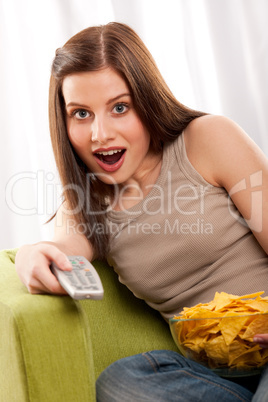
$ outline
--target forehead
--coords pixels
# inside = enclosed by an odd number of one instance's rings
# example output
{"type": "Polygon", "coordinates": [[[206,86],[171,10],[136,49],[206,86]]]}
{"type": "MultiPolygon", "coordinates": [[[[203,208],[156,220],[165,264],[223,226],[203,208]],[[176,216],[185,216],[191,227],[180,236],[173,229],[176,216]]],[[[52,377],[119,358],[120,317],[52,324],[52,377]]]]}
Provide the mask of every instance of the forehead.
{"type": "Polygon", "coordinates": [[[66,103],[75,101],[78,97],[81,102],[81,98],[88,97],[86,98],[97,97],[107,99],[117,96],[121,93],[126,93],[130,91],[126,82],[119,73],[112,69],[107,68],[102,70],[86,72],[71,74],[64,78],[62,86],[62,92],[66,103]]]}

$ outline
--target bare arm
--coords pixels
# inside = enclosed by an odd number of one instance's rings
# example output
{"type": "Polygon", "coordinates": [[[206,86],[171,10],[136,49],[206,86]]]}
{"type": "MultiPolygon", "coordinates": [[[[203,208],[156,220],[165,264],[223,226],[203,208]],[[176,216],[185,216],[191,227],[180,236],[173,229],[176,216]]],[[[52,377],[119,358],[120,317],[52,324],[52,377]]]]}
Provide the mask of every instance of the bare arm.
{"type": "Polygon", "coordinates": [[[237,124],[226,118],[219,116],[206,116],[195,120],[189,125],[186,131],[185,140],[188,158],[196,169],[207,181],[216,186],[224,187],[229,194],[239,211],[244,218],[258,241],[264,250],[268,253],[268,159],[259,148],[237,124]]]}
{"type": "MultiPolygon", "coordinates": [[[[186,131],[185,139],[187,154],[190,161],[196,169],[207,181],[216,186],[223,187],[226,189],[236,206],[248,224],[259,243],[268,255],[268,161],[266,157],[258,147],[245,133],[242,129],[233,122],[222,117],[212,116],[207,116],[204,118],[197,119],[190,124],[186,131]]],[[[262,348],[268,348],[268,334],[258,334],[253,338],[262,348]]]]}
{"type": "Polygon", "coordinates": [[[54,237],[51,242],[40,242],[36,244],[22,246],[18,251],[15,262],[18,275],[27,288],[29,292],[34,294],[43,293],[47,293],[66,294],[66,292],[60,285],[55,277],[51,272],[49,267],[53,260],[62,270],[70,270],[71,266],[66,256],[69,255],[82,255],[91,261],[94,257],[92,246],[85,236],[77,231],[74,218],[66,213],[63,204],[57,213],[55,220],[55,228],[54,237]]]}

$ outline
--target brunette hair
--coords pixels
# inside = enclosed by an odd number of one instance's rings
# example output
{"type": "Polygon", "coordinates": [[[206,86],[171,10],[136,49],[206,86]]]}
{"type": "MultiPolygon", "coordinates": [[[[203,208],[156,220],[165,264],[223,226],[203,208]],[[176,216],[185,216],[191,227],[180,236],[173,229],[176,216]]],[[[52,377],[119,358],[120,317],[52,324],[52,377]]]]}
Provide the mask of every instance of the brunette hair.
{"type": "Polygon", "coordinates": [[[64,197],[71,209],[75,210],[80,205],[79,211],[75,215],[76,222],[86,228],[85,234],[92,244],[98,258],[105,258],[108,248],[109,235],[106,229],[106,199],[113,194],[113,186],[103,183],[91,173],[75,152],[68,138],[65,121],[65,105],[62,93],[62,83],[64,78],[71,74],[89,71],[96,71],[108,67],[113,69],[120,74],[127,84],[131,93],[134,107],[143,124],[149,132],[151,140],[151,149],[155,152],[160,152],[165,142],[172,141],[181,134],[185,128],[192,120],[205,114],[188,108],[176,100],[161,75],[150,53],[138,35],[127,25],[120,23],[113,22],[106,25],[87,28],[75,35],[61,48],[57,50],[52,66],[49,99],[49,114],[51,138],[54,154],[64,191],[64,197]],[[104,230],[93,230],[98,227],[104,230]]]}

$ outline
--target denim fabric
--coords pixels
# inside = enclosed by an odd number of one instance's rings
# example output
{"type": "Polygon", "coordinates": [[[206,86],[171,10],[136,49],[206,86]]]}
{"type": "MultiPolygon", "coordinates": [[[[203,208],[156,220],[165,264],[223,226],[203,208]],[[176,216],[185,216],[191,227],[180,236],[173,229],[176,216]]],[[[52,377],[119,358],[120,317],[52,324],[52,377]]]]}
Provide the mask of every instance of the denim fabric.
{"type": "Polygon", "coordinates": [[[185,358],[176,352],[165,350],[157,350],[125,358],[117,361],[108,367],[99,377],[96,384],[97,398],[97,402],[154,402],[180,402],[205,402],[244,402],[248,401],[261,402],[268,402],[268,390],[266,385],[268,380],[268,371],[264,372],[255,395],[248,389],[234,382],[220,377],[205,367],[185,358]]]}

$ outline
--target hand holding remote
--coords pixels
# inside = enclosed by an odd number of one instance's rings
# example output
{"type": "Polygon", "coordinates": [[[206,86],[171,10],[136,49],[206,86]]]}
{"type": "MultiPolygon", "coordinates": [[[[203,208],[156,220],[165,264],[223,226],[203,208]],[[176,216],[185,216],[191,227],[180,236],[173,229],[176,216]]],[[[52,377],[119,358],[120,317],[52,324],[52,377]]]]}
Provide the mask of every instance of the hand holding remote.
{"type": "Polygon", "coordinates": [[[51,265],[51,270],[57,278],[61,285],[73,299],[91,299],[98,300],[103,298],[103,289],[101,281],[97,272],[93,266],[85,257],[81,256],[67,256],[72,266],[72,271],[63,271],[57,267],[53,261],[51,265]]]}

